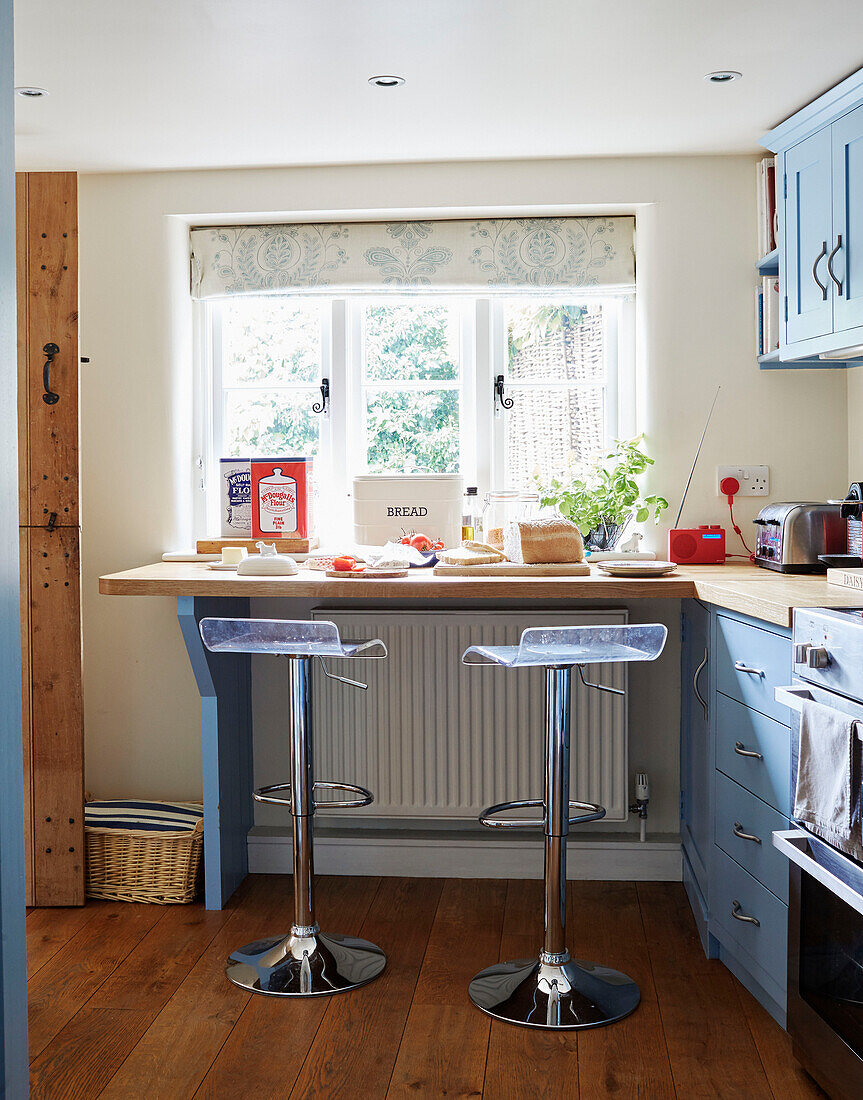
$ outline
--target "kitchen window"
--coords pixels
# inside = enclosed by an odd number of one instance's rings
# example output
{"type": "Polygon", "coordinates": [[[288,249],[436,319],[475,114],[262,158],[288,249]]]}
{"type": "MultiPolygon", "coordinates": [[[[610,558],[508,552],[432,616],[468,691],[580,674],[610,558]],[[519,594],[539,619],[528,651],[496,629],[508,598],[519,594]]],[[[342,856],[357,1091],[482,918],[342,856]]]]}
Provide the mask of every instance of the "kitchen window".
{"type": "Polygon", "coordinates": [[[458,472],[483,492],[492,487],[531,487],[536,470],[544,476],[597,457],[614,437],[636,434],[630,404],[634,387],[634,308],[632,296],[566,296],[523,294],[511,297],[453,296],[348,296],[246,295],[198,303],[199,391],[199,533],[217,530],[217,464],[220,457],[314,454],[321,515],[342,515],[353,475],[380,472],[458,472]]]}

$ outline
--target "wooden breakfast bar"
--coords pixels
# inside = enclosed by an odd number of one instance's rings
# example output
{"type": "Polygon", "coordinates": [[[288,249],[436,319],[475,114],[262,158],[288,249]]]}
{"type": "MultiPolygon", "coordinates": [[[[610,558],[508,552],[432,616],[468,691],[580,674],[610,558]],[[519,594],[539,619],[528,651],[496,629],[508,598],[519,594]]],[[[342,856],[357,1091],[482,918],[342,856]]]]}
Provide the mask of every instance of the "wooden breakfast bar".
{"type": "Polygon", "coordinates": [[[210,570],[204,562],[161,562],[100,577],[99,592],[112,596],[168,596],[176,599],[179,623],[200,694],[205,828],[205,896],[207,908],[220,909],[248,873],[247,836],[253,824],[252,766],[251,668],[249,655],[208,652],[202,644],[198,623],[206,616],[251,617],[250,599],[277,597],[297,602],[287,617],[301,617],[301,610],[320,605],[341,607],[355,603],[422,609],[536,607],[538,617],[551,606],[563,611],[595,601],[652,599],[696,600],[785,628],[791,626],[795,606],[852,607],[861,604],[860,594],[827,584],[824,578],[782,575],[747,564],[681,567],[672,575],[650,578],[612,578],[595,569],[583,577],[438,577],[429,569],[413,569],[407,577],[388,579],[358,577],[332,578],[302,568],[297,576],[272,578],[240,577],[233,573],[210,570]]]}

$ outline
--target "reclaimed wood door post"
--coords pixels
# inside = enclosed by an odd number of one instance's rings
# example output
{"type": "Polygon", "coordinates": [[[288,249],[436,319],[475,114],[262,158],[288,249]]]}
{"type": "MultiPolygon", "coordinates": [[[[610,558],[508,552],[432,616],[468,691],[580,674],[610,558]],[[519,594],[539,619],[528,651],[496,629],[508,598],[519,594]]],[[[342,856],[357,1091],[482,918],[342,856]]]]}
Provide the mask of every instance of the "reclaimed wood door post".
{"type": "Polygon", "coordinates": [[[79,379],[77,178],[74,173],[20,173],[16,180],[18,299],[19,415],[19,492],[21,575],[24,759],[27,901],[33,906],[84,904],[83,739],[80,592],[79,441],[78,383],[79,379]]]}

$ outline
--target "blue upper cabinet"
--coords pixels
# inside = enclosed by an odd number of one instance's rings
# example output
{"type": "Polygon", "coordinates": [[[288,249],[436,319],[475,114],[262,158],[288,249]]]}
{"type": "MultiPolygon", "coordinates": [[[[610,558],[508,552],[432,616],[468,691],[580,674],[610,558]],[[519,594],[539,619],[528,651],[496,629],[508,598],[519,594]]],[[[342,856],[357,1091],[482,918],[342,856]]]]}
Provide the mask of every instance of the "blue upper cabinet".
{"type": "Polygon", "coordinates": [[[831,128],[832,160],[833,256],[829,270],[834,286],[834,305],[833,332],[845,333],[863,326],[863,105],[833,124],[831,128]]]}
{"type": "Polygon", "coordinates": [[[777,206],[779,213],[779,267],[780,293],[785,299],[785,319],[780,325],[779,361],[790,364],[802,360],[841,365],[863,355],[863,70],[857,72],[768,133],[761,143],[777,153],[777,206]]]}
{"type": "Polygon", "coordinates": [[[785,342],[789,344],[828,334],[833,331],[833,299],[827,261],[832,245],[831,141],[829,130],[823,130],[795,146],[785,155],[785,220],[785,291],[787,302],[785,342]]]}

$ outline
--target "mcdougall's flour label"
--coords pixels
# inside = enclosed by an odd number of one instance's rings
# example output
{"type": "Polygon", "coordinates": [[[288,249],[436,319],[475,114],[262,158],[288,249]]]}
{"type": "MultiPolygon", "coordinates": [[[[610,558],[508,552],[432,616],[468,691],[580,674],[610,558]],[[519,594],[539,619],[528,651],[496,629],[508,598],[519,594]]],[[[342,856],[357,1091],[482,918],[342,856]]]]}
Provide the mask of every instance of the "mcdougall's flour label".
{"type": "Polygon", "coordinates": [[[312,460],[304,458],[253,460],[251,493],[252,503],[252,537],[292,537],[305,538],[311,536],[311,482],[312,460]]]}
{"type": "Polygon", "coordinates": [[[222,458],[220,462],[221,518],[221,537],[252,537],[251,502],[251,460],[245,459],[222,458]]]}

